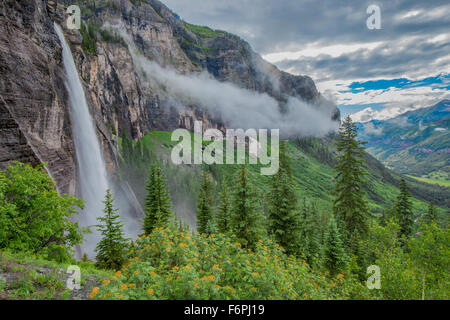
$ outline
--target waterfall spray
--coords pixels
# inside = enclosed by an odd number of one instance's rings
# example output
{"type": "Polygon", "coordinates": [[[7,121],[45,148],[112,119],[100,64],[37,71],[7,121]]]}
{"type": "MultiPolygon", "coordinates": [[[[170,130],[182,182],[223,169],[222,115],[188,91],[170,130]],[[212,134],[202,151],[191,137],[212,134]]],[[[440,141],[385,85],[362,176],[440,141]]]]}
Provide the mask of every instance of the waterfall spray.
{"type": "Polygon", "coordinates": [[[99,234],[93,226],[97,224],[96,218],[103,215],[103,204],[102,202],[108,188],[106,169],[95,127],[93,119],[90,113],[84,92],[73,58],[70,47],[66,41],[61,28],[55,24],[55,29],[62,45],[63,62],[66,73],[66,78],[65,85],[69,95],[71,110],[72,129],[76,153],[78,169],[79,185],[81,196],[85,201],[85,207],[77,219],[81,227],[86,227],[91,226],[92,233],[85,235],[82,247],[82,253],[85,253],[92,258],[96,244],[99,240],[99,234]]]}

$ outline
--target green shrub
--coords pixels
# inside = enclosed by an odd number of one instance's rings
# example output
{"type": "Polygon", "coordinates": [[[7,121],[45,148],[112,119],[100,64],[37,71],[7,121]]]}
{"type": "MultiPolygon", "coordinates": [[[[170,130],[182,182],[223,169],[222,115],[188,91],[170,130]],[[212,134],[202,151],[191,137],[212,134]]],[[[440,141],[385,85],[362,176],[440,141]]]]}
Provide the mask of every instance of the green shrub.
{"type": "Polygon", "coordinates": [[[100,28],[98,31],[103,41],[110,43],[113,43],[118,44],[124,47],[127,47],[127,45],[125,41],[120,35],[113,31],[109,29],[100,28]]]}
{"type": "Polygon", "coordinates": [[[344,279],[344,275],[340,274],[332,280],[313,274],[307,264],[285,255],[281,247],[268,240],[258,242],[254,251],[243,249],[239,243],[221,234],[206,236],[180,230],[171,224],[168,228],[156,228],[151,235],[138,238],[130,254],[129,261],[121,270],[117,271],[113,279],[104,281],[102,286],[93,289],[90,297],[98,299],[310,299],[343,298],[349,294],[354,283],[344,279]]]}
{"type": "Polygon", "coordinates": [[[183,22],[185,29],[189,30],[194,33],[197,34],[202,37],[216,37],[221,35],[221,33],[212,29],[208,27],[202,26],[193,25],[186,22],[183,22]]]}
{"type": "Polygon", "coordinates": [[[97,40],[97,38],[96,31],[99,29],[97,25],[90,21],[86,23],[82,22],[80,30],[80,32],[82,36],[82,42],[81,46],[83,51],[93,54],[97,54],[96,44],[97,40]]]}
{"type": "Polygon", "coordinates": [[[8,249],[13,252],[25,251],[42,255],[48,258],[64,261],[70,259],[73,246],[82,242],[82,233],[77,224],[70,221],[71,216],[77,213],[77,208],[82,208],[82,200],[66,195],[60,196],[55,187],[55,183],[45,170],[43,163],[35,168],[29,165],[16,162],[4,171],[0,171],[0,249],[8,249]]]}

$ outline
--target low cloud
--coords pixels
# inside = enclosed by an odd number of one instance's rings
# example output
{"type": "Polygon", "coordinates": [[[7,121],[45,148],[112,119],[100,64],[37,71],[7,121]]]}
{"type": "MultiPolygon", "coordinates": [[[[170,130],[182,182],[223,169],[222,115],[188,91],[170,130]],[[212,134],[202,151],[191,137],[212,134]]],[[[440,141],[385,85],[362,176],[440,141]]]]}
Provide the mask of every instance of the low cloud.
{"type": "Polygon", "coordinates": [[[362,123],[367,122],[373,120],[385,120],[394,118],[406,112],[417,109],[413,107],[409,106],[394,106],[390,107],[387,107],[381,110],[374,110],[370,107],[364,109],[360,111],[350,115],[353,121],[362,123]]]}
{"type": "Polygon", "coordinates": [[[382,134],[383,128],[376,128],[373,123],[369,122],[364,127],[364,133],[367,135],[375,135],[377,136],[382,134]]]}
{"type": "Polygon", "coordinates": [[[337,129],[338,123],[332,120],[332,108],[328,105],[312,105],[293,97],[289,98],[284,108],[285,112],[281,113],[278,101],[267,94],[244,89],[232,84],[215,80],[212,76],[205,72],[186,75],[180,74],[172,69],[164,68],[138,53],[130,36],[122,30],[121,35],[129,45],[133,60],[139,72],[147,78],[151,86],[158,86],[161,91],[166,93],[166,101],[171,101],[173,106],[183,106],[195,105],[207,111],[214,117],[225,120],[229,127],[246,129],[253,128],[280,129],[281,134],[285,135],[312,136],[322,136],[337,129]]]}

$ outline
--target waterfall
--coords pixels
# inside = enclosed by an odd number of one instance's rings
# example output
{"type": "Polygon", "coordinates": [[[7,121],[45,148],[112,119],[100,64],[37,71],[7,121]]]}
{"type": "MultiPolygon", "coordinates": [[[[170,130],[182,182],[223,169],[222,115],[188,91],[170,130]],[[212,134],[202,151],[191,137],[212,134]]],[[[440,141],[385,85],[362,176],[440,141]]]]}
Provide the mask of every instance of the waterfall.
{"type": "Polygon", "coordinates": [[[82,227],[86,227],[91,226],[91,233],[84,235],[84,240],[81,247],[82,253],[86,253],[91,259],[94,255],[94,250],[96,245],[99,240],[99,234],[94,226],[98,223],[96,218],[103,215],[103,201],[108,185],[106,169],[99,141],[97,136],[94,122],[89,110],[85,95],[73,58],[70,47],[66,41],[61,28],[55,23],[55,29],[62,45],[63,62],[66,74],[65,86],[68,92],[71,108],[71,116],[72,128],[78,168],[79,188],[82,197],[85,201],[85,207],[76,218],[82,227]]]}

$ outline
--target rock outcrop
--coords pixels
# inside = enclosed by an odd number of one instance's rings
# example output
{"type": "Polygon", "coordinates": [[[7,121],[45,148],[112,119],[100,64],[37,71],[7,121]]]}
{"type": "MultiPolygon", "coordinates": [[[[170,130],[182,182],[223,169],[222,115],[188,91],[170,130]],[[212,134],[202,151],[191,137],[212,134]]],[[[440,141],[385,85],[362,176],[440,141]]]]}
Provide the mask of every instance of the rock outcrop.
{"type": "Polygon", "coordinates": [[[34,164],[40,161],[44,161],[48,163],[47,167],[51,174],[56,179],[60,192],[75,193],[76,170],[69,112],[67,102],[67,94],[64,88],[64,74],[61,64],[61,49],[58,38],[53,29],[53,22],[49,14],[46,1],[39,1],[31,0],[17,1],[5,0],[0,5],[0,139],[0,167],[3,168],[15,160],[27,162],[34,164]]]}

